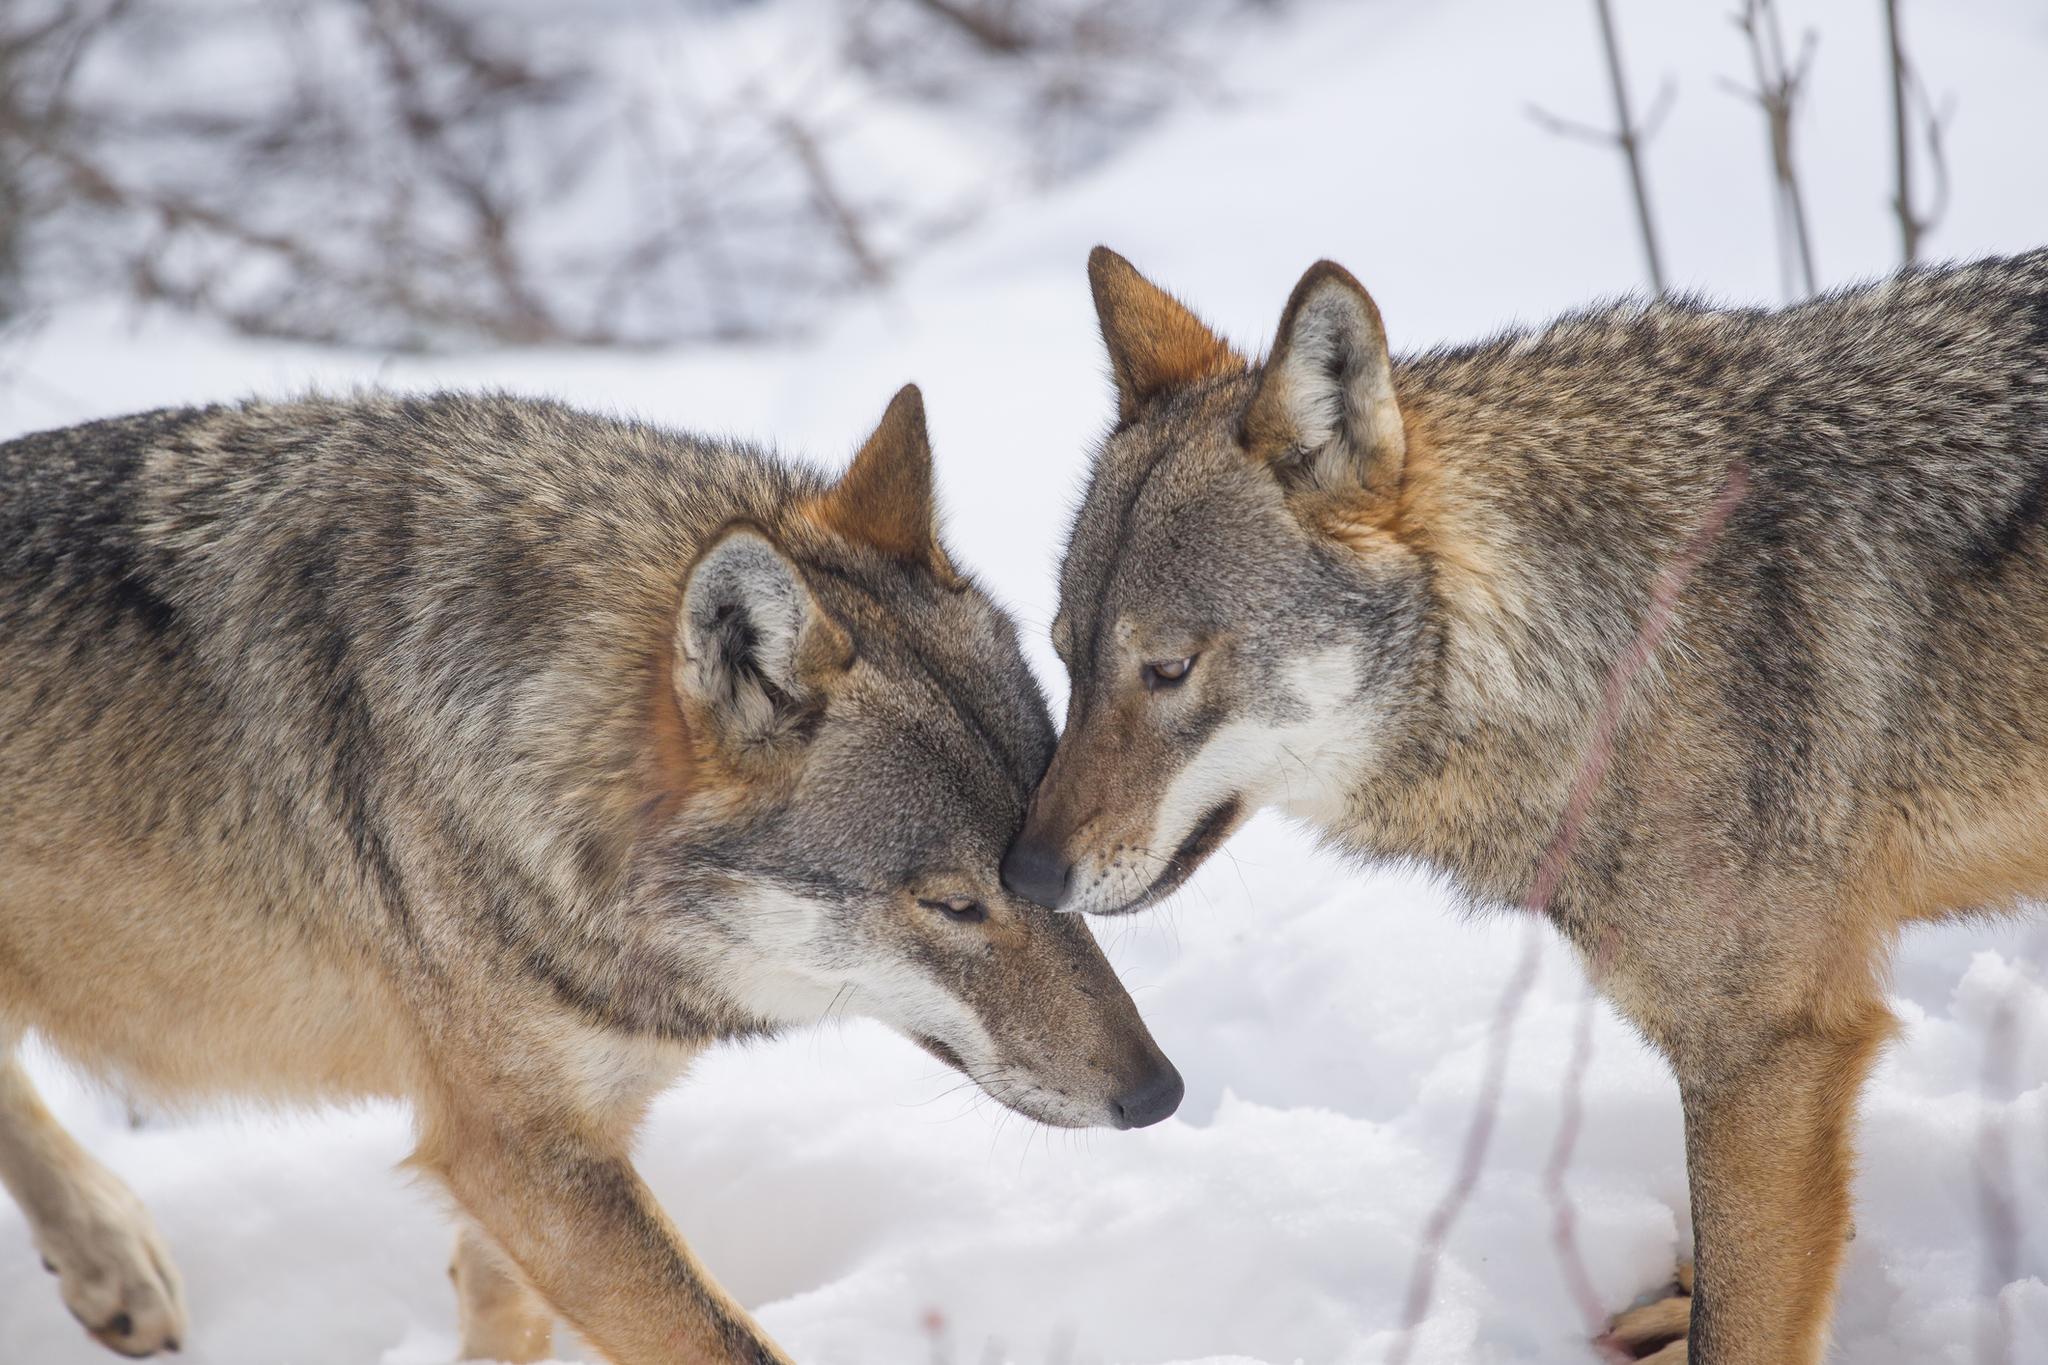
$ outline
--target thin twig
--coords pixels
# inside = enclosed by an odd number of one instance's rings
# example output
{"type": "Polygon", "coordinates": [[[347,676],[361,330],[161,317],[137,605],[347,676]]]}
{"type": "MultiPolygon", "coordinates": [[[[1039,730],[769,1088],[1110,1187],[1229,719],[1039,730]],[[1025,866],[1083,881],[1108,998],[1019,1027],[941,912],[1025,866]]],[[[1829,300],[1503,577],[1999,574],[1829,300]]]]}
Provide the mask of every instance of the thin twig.
{"type": "Polygon", "coordinates": [[[1660,295],[1667,292],[1661,257],[1652,221],[1649,197],[1642,165],[1640,130],[1632,121],[1610,0],[1594,0],[1599,19],[1616,114],[1616,140],[1624,155],[1636,209],[1646,263],[1655,291],[1660,295]]]}
{"type": "Polygon", "coordinates": [[[1566,1282],[1590,1334],[1598,1336],[1606,1326],[1607,1313],[1594,1286],[1577,1239],[1576,1210],[1569,1197],[1567,1178],[1582,1124],[1584,1085],[1591,1068],[1595,1020],[1598,1012],[1598,967],[1590,973],[1579,1007],[1572,1053],[1563,1090],[1559,1127],[1545,1175],[1546,1196],[1552,1211],[1552,1239],[1566,1282]]]}
{"type": "Polygon", "coordinates": [[[1033,45],[1029,35],[1016,24],[1008,6],[1000,7],[1006,12],[998,13],[997,7],[971,3],[967,0],[915,0],[922,8],[946,21],[965,34],[986,51],[1002,56],[1016,56],[1030,51],[1033,45]]]}
{"type": "Polygon", "coordinates": [[[870,243],[861,218],[842,191],[812,130],[786,113],[773,122],[807,176],[814,205],[838,238],[864,284],[877,285],[886,282],[889,271],[870,243]]]}
{"type": "Polygon", "coordinates": [[[1893,120],[1892,125],[1895,189],[1892,207],[1900,231],[1902,263],[1910,267],[1919,260],[1924,238],[1945,214],[1950,190],[1944,140],[1948,111],[1936,109],[1906,52],[1897,0],[1885,0],[1893,120]],[[1913,184],[1915,103],[1936,185],[1930,205],[1924,212],[1916,208],[1913,184]]]}
{"type": "MultiPolygon", "coordinates": [[[[2038,982],[2028,963],[2029,951],[2023,949],[2015,977],[2001,990],[1987,1025],[1984,1060],[1979,1087],[1981,1105],[1976,1160],[1978,1216],[1984,1252],[1982,1288],[1991,1301],[1989,1313],[1980,1321],[1976,1353],[1979,1365],[2012,1365],[2014,1332],[2011,1305],[2002,1290],[2020,1278],[2021,1229],[2008,1127],[2011,1108],[2010,1096],[2019,1070],[2021,996],[2038,982]]],[[[2037,932],[2031,940],[2038,945],[2042,936],[2037,932]]]]}
{"type": "Polygon", "coordinates": [[[1892,98],[1895,181],[1894,210],[1900,228],[1902,261],[1909,266],[1917,261],[1921,226],[1914,213],[1911,180],[1912,161],[1908,125],[1907,90],[1907,66],[1898,14],[1898,0],[1884,0],[1890,62],[1890,82],[1892,98]]]}
{"type": "Polygon", "coordinates": [[[1781,283],[1788,297],[1810,296],[1817,291],[1817,276],[1804,201],[1793,154],[1793,121],[1817,42],[1814,32],[1804,34],[1797,63],[1787,64],[1774,0],[1744,0],[1743,10],[1731,17],[1749,47],[1756,86],[1746,88],[1727,83],[1731,90],[1754,101],[1764,115],[1768,149],[1776,190],[1774,204],[1780,245],[1781,283]],[[1795,265],[1803,287],[1795,291],[1793,273],[1795,265]]]}
{"type": "Polygon", "coordinates": [[[1646,266],[1654,291],[1661,296],[1668,292],[1642,162],[1643,147],[1669,108],[1674,88],[1668,80],[1661,86],[1648,117],[1640,123],[1633,119],[1609,0],[1593,0],[1600,26],[1615,112],[1615,126],[1611,131],[1568,120],[1532,105],[1528,107],[1529,116],[1551,133],[1615,147],[1623,154],[1646,266]]]}

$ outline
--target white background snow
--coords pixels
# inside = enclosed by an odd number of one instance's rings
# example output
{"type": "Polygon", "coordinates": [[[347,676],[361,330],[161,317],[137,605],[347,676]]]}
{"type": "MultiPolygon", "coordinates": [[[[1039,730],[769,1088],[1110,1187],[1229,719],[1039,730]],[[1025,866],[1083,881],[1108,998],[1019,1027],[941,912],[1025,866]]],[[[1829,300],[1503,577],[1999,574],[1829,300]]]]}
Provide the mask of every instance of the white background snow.
{"type": "MultiPolygon", "coordinates": [[[[1178,1118],[1139,1134],[1048,1134],[976,1100],[910,1045],[863,1023],[715,1053],[659,1107],[640,1144],[641,1167],[705,1261],[801,1361],[818,1365],[1378,1362],[1387,1358],[1422,1223],[1447,1186],[1476,1092],[1490,1018],[1525,932],[1513,918],[1463,919],[1422,879],[1336,864],[1291,828],[1262,818],[1165,910],[1098,928],[1190,1090],[1178,1118]]],[[[1398,349],[1458,340],[1637,287],[1642,273],[1616,158],[1536,128],[1528,103],[1597,124],[1609,108],[1590,6],[1574,0],[1310,4],[1215,32],[1222,98],[1188,103],[1083,179],[1010,206],[921,262],[887,293],[843,305],[802,343],[642,355],[518,353],[428,361],[267,345],[105,301],[70,305],[0,350],[0,436],[149,406],[348,385],[498,385],[705,430],[748,433],[837,464],[906,379],[926,388],[951,545],[1025,621],[1035,661],[1056,693],[1064,683],[1043,637],[1062,525],[1108,402],[1081,266],[1091,244],[1108,241],[1248,347],[1263,343],[1293,278],[1319,255],[1342,259],[1375,291],[1398,349]]],[[[1971,1361],[1997,1303],[2010,1315],[2015,1362],[2048,1361],[2048,1021],[2035,929],[1976,926],[1908,938],[1892,986],[1905,1029],[1864,1102],[1857,1221],[1836,1322],[1836,1359],[1865,1365],[1971,1361]],[[2006,1135],[2022,1222],[2016,1276],[1994,1275],[1982,1231],[1978,1155],[1986,1128],[2006,1135]],[[1987,1023],[2002,998],[2019,1008],[2016,1085],[1985,1088],[1987,1023]]],[[[454,1354],[445,1226],[434,1197],[393,1172],[407,1148],[407,1119],[396,1109],[158,1116],[132,1131],[116,1097],[37,1060],[64,1122],[138,1189],[182,1264],[194,1322],[183,1357],[200,1365],[422,1365],[454,1354]]],[[[1592,1359],[1550,1242],[1543,1172],[1556,1131],[1582,977],[1566,955],[1549,948],[1519,1031],[1490,1165],[1448,1247],[1416,1361],[1568,1362],[1592,1359]]],[[[1678,285],[1732,300],[1774,302],[1779,287],[1757,113],[1717,84],[1748,72],[1724,4],[1629,0],[1617,8],[1639,104],[1669,75],[1679,96],[1648,162],[1668,267],[1678,285]]],[[[1909,34],[1930,87],[1953,94],[1952,203],[1930,246],[1943,257],[2021,250],[2048,239],[2048,12],[2029,0],[1913,0],[1909,34]]],[[[1677,1096],[1658,1063],[1603,1010],[1569,1185],[1594,1285],[1616,1309],[1659,1286],[1689,1245],[1677,1096]]],[[[1799,135],[1821,270],[1831,284],[1883,271],[1895,262],[1878,4],[1788,3],[1823,34],[1799,135]]],[[[0,1362],[41,1365],[103,1360],[62,1309],[13,1208],[0,1201],[0,1362]]],[[[973,156],[941,111],[888,110],[890,167],[973,156]]],[[[734,54],[766,51],[760,24],[802,34],[807,5],[783,0],[728,24],[734,54]]]]}

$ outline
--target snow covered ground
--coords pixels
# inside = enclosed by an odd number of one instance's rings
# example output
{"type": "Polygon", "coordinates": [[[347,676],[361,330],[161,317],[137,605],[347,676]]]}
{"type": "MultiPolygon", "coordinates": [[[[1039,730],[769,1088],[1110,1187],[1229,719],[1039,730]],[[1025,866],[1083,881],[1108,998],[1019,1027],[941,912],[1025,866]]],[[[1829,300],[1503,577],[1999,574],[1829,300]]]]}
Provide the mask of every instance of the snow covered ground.
{"type": "MultiPolygon", "coordinates": [[[[801,1360],[819,1365],[1379,1362],[1387,1357],[1422,1224],[1448,1184],[1479,1082],[1489,1019],[1528,930],[1510,917],[1464,920],[1415,877],[1339,866],[1281,823],[1258,821],[1166,909],[1099,929],[1190,1089],[1178,1118],[1139,1134],[1048,1134],[975,1100],[907,1043],[861,1023],[712,1055],[658,1110],[641,1143],[642,1168],[705,1260],[801,1360]]],[[[926,386],[953,546],[1028,622],[1034,660],[1056,689],[1060,673],[1044,640],[1059,531],[1108,401],[1081,269],[1087,247],[1107,240],[1248,346],[1263,341],[1295,276],[1321,254],[1344,260],[1377,293],[1397,349],[1473,335],[1637,286],[1641,270],[1615,158],[1535,128],[1527,104],[1598,123],[1608,105],[1589,5],[1466,0],[1429,5],[1322,3],[1230,30],[1224,101],[1185,109],[1083,180],[1016,207],[927,260],[888,294],[846,306],[801,344],[650,355],[516,353],[426,361],[248,343],[194,323],[85,302],[0,342],[0,436],[146,406],[342,385],[503,385],[698,428],[754,433],[832,463],[844,458],[904,379],[926,386]]],[[[2048,1009],[2037,930],[2013,927],[1916,934],[1899,953],[1894,1004],[1908,1027],[1866,1097],[1857,1221],[1837,1323],[1837,1358],[1863,1365],[1978,1361],[1977,1336],[2004,1307],[2016,1362],[2048,1360],[2048,1009]],[[2005,1134],[2022,1225],[2013,1274],[1995,1273],[1977,1204],[1985,1132],[2005,1134]],[[1987,1024],[2003,999],[2018,1009],[2017,1083],[1985,1088],[1987,1024]]],[[[394,1110],[159,1117],[132,1131],[117,1100],[38,1062],[62,1119],[139,1191],[181,1262],[195,1324],[183,1358],[207,1365],[424,1365],[453,1355],[444,1225],[434,1197],[392,1172],[408,1147],[405,1117],[394,1110]]],[[[1592,1358],[1551,1245],[1544,1183],[1583,984],[1570,960],[1548,947],[1515,1044],[1492,1160],[1447,1249],[1417,1362],[1572,1362],[1592,1358]]],[[[1716,80],[1746,77],[1746,58],[1719,4],[1627,0],[1618,11],[1639,103],[1669,73],[1679,96],[1648,166],[1669,268],[1683,287],[1766,302],[1777,293],[1760,125],[1716,80]]],[[[2020,249],[2048,240],[2048,16],[2027,0],[1948,0],[1905,7],[1926,81],[1959,100],[1949,143],[1954,199],[1931,247],[1957,257],[2020,249]]],[[[1584,1091],[1585,1125],[1568,1183],[1594,1288],[1616,1308],[1657,1287],[1689,1243],[1676,1094],[1657,1062],[1603,1010],[1584,1091]]],[[[1786,6],[1823,33],[1801,142],[1821,271],[1833,283],[1884,270],[1894,259],[1877,5],[1842,0],[1786,6]]],[[[0,1202],[0,1362],[60,1365],[103,1359],[64,1313],[12,1207],[0,1202]]]]}

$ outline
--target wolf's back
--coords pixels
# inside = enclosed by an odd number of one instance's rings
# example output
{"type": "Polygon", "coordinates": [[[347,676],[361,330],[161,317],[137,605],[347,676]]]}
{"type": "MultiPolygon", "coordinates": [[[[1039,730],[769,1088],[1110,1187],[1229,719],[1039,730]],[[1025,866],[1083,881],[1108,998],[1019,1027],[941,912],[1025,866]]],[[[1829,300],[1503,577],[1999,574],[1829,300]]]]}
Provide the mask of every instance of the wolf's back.
{"type": "Polygon", "coordinates": [[[577,824],[570,804],[614,778],[645,703],[639,668],[668,625],[692,545],[708,528],[738,514],[769,515],[810,477],[754,453],[533,402],[491,397],[328,400],[156,412],[29,436],[0,447],[0,849],[49,864],[127,845],[289,898],[316,884],[324,901],[397,901],[393,828],[459,825],[496,850],[577,824]]]}

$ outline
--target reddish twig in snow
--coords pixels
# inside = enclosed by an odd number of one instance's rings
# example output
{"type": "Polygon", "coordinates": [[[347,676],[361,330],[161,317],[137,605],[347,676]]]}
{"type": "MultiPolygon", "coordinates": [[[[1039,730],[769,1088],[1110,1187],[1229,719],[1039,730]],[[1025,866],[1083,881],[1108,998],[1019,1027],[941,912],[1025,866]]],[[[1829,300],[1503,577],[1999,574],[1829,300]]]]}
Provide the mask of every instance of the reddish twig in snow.
{"type": "Polygon", "coordinates": [[[2011,1365],[2014,1359],[2012,1311],[2001,1290],[2020,1278],[2020,1231],[2006,1114],[2016,1077],[2019,1046],[2019,998],[2026,979],[2021,980],[2009,984],[2000,997],[1987,1026],[1985,1061],[1980,1079],[1981,1113],[1977,1156],[1977,1194],[1981,1240],[1984,1245],[1984,1290],[1992,1301],[1991,1310],[1979,1327],[1977,1349],[1978,1365],[2011,1365]]]}
{"type": "Polygon", "coordinates": [[[1584,1083],[1591,1064],[1599,971],[1596,966],[1589,976],[1576,1023],[1573,1050],[1566,1077],[1558,1132],[1545,1173],[1545,1193],[1553,1211],[1552,1241],[1571,1294],[1590,1332],[1596,1336],[1605,1329],[1608,1314],[1593,1284],[1577,1241],[1575,1209],[1569,1198],[1566,1180],[1582,1121],[1584,1083]]]}
{"type": "MultiPolygon", "coordinates": [[[[1692,536],[1658,575],[1636,636],[1609,671],[1591,736],[1555,832],[1521,907],[1545,918],[1591,802],[1610,765],[1623,706],[1636,677],[1650,661],[1672,621],[1679,597],[1749,488],[1746,466],[1733,464],[1720,491],[1692,536]]],[[[1455,1178],[1428,1220],[1411,1271],[1401,1331],[1389,1355],[1389,1365],[1404,1365],[1413,1350],[1415,1335],[1428,1308],[1444,1243],[1477,1186],[1497,1119],[1513,1031],[1540,966],[1541,931],[1532,919],[1517,967],[1506,986],[1492,1022],[1486,1068],[1455,1178]]],[[[1586,1290],[1582,1307],[1589,1305],[1597,1328],[1601,1311],[1566,1221],[1560,1245],[1567,1253],[1567,1274],[1586,1290]]],[[[1576,1056],[1569,1101],[1570,1137],[1575,1141],[1579,1087],[1584,1070],[1576,1056]]],[[[1562,1157],[1553,1156],[1555,1186],[1561,1191],[1571,1146],[1561,1133],[1562,1157]]],[[[1585,1062],[1590,1063],[1590,1019],[1586,1019],[1585,1062]]]]}
{"type": "Polygon", "coordinates": [[[1540,966],[1541,927],[1533,922],[1526,929],[1522,955],[1498,1005],[1492,1025],[1486,1069],[1454,1182],[1429,1217],[1417,1252],[1404,1305],[1401,1333],[1388,1357],[1389,1365],[1404,1365],[1412,1351],[1415,1334],[1427,1310],[1443,1245],[1479,1179],[1496,1121],[1513,1027],[1540,966]]]}

